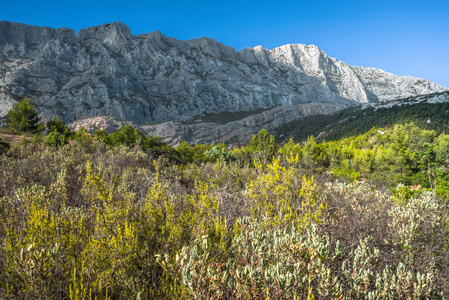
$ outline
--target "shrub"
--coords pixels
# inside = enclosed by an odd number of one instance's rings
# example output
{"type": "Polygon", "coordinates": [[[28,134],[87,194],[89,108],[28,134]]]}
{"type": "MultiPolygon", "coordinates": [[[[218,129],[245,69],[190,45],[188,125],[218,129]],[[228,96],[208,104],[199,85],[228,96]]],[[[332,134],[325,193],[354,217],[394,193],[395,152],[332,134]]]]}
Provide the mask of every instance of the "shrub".
{"type": "Polygon", "coordinates": [[[120,131],[115,132],[110,136],[111,140],[111,143],[116,146],[119,145],[124,145],[130,147],[131,147],[135,146],[137,142],[141,140],[144,136],[144,135],[140,130],[136,129],[135,129],[130,125],[126,125],[122,127],[120,131]]]}
{"type": "Polygon", "coordinates": [[[227,163],[236,161],[236,158],[234,154],[226,148],[224,144],[220,145],[218,145],[214,146],[210,149],[204,152],[204,155],[207,156],[214,158],[216,160],[221,160],[227,163]]]}
{"type": "Polygon", "coordinates": [[[54,117],[47,122],[46,127],[49,132],[55,132],[55,131],[61,134],[65,132],[67,129],[64,125],[64,123],[56,117],[54,117]]]}
{"type": "Polygon", "coordinates": [[[9,151],[10,145],[10,144],[6,142],[3,142],[0,138],[0,155],[7,153],[8,149],[9,151]]]}
{"type": "Polygon", "coordinates": [[[43,142],[47,145],[52,146],[57,148],[63,145],[68,143],[68,140],[67,135],[63,134],[65,133],[60,133],[57,131],[52,131],[44,138],[43,142]]]}
{"type": "MultiPolygon", "coordinates": [[[[310,174],[314,168],[325,170],[322,164],[315,165],[313,160],[322,158],[321,152],[327,150],[330,168],[340,168],[343,176],[359,171],[378,176],[378,169],[369,170],[368,166],[373,153],[359,148],[393,148],[406,141],[407,136],[379,136],[372,131],[368,141],[363,138],[350,139],[323,145],[311,141],[305,153],[312,163],[306,167],[303,147],[289,143],[269,161],[226,162],[222,159],[205,163],[202,154],[214,148],[207,145],[190,146],[185,144],[178,151],[152,137],[141,138],[133,148],[123,144],[114,146],[99,141],[100,133],[95,137],[82,130],[73,142],[56,148],[45,147],[41,141],[13,144],[7,155],[0,156],[0,229],[0,298],[93,299],[262,299],[440,299],[449,297],[449,216],[446,202],[436,197],[434,191],[400,184],[393,188],[372,185],[369,181],[341,183],[329,172],[310,174]],[[188,158],[181,162],[180,152],[188,158]]],[[[442,180],[447,158],[446,138],[442,137],[434,148],[422,145],[416,156],[431,150],[426,156],[440,169],[432,180],[442,180]]],[[[401,155],[413,157],[404,147],[401,155]]],[[[427,143],[433,141],[424,134],[427,143]]],[[[414,174],[424,174],[419,168],[414,174]]]]}

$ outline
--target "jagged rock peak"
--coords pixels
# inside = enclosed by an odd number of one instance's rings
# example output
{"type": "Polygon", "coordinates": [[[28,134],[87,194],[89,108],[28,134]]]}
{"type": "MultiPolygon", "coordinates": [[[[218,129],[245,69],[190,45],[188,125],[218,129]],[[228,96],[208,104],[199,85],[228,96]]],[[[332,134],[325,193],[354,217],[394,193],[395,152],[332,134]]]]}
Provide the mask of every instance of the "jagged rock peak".
{"type": "Polygon", "coordinates": [[[40,27],[26,24],[10,22],[6,21],[0,21],[0,46],[7,44],[19,43],[23,43],[28,46],[33,47],[38,45],[49,41],[49,40],[62,38],[68,36],[75,36],[75,32],[73,29],[65,28],[60,28],[56,29],[48,27],[40,27]]]}
{"type": "Polygon", "coordinates": [[[233,47],[227,46],[219,42],[214,39],[205,37],[201,37],[196,39],[191,39],[183,42],[188,46],[194,49],[198,49],[199,51],[203,51],[208,54],[216,57],[227,56],[231,56],[235,55],[236,51],[233,47]]]}
{"type": "Polygon", "coordinates": [[[444,88],[432,82],[415,78],[396,76],[379,70],[353,67],[327,55],[315,45],[289,44],[269,50],[259,46],[238,51],[211,38],[201,38],[183,41],[165,36],[158,31],[134,36],[126,25],[120,22],[81,29],[77,36],[73,30],[64,28],[55,29],[1,21],[0,26],[0,117],[5,115],[15,102],[25,96],[29,96],[44,118],[58,117],[66,122],[99,116],[106,116],[129,120],[137,124],[145,124],[168,121],[183,122],[197,120],[205,115],[226,112],[259,111],[292,105],[313,104],[328,104],[335,107],[345,107],[357,103],[380,102],[417,95],[443,91],[444,88]]]}
{"type": "Polygon", "coordinates": [[[88,43],[93,41],[91,40],[96,40],[105,42],[111,44],[119,42],[122,39],[126,41],[131,40],[133,36],[129,27],[121,22],[116,22],[109,24],[104,24],[99,26],[89,27],[85,29],[81,29],[78,34],[79,38],[82,43],[88,43]]]}
{"type": "MultiPolygon", "coordinates": [[[[19,43],[23,43],[28,46],[36,46],[40,44],[45,43],[53,39],[58,39],[65,35],[75,36],[75,32],[73,29],[65,28],[60,28],[56,29],[48,27],[42,27],[19,23],[4,21],[0,21],[0,45],[19,43]]],[[[78,36],[81,40],[87,40],[91,39],[102,40],[108,38],[112,35],[119,35],[126,39],[132,39],[132,34],[130,28],[122,22],[115,22],[110,24],[105,24],[86,28],[79,31],[78,36]]]]}

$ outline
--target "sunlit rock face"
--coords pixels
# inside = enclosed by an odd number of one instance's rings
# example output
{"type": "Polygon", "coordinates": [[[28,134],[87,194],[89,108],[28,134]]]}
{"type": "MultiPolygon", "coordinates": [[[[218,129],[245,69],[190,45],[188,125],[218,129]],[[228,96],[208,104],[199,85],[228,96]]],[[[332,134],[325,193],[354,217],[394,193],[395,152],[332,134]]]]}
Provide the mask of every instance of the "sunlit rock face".
{"type": "Polygon", "coordinates": [[[188,121],[205,113],[217,113],[223,111],[249,111],[263,108],[267,109],[281,106],[311,103],[336,104],[336,108],[358,102],[382,102],[404,97],[442,91],[444,88],[427,80],[397,76],[375,69],[352,67],[327,55],[316,46],[298,45],[286,45],[270,50],[258,46],[237,52],[232,48],[209,38],[182,41],[167,37],[158,32],[133,36],[130,30],[125,24],[118,22],[80,30],[77,36],[73,30],[64,28],[55,29],[1,21],[0,26],[0,116],[4,116],[16,101],[27,94],[45,119],[56,116],[67,122],[98,116],[109,116],[133,121],[138,124],[144,124],[167,121],[188,121]]]}

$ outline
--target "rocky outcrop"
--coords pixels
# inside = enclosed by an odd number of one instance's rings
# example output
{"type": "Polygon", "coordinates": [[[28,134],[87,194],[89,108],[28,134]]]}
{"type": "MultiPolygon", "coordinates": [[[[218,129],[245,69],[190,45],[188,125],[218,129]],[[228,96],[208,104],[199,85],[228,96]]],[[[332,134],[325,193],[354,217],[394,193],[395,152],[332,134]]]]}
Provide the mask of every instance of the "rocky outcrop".
{"type": "Polygon", "coordinates": [[[107,132],[105,133],[110,134],[120,130],[124,125],[130,125],[138,129],[142,129],[140,127],[133,123],[129,121],[119,120],[112,117],[100,116],[97,117],[79,120],[69,124],[68,128],[73,131],[78,131],[83,128],[92,133],[97,130],[101,130],[107,132]]]}
{"type": "Polygon", "coordinates": [[[132,121],[137,124],[147,124],[166,121],[181,122],[189,121],[206,113],[249,111],[310,103],[330,104],[339,107],[360,103],[386,101],[413,95],[443,91],[444,88],[427,80],[396,76],[379,70],[353,67],[328,56],[316,46],[299,45],[286,45],[270,50],[261,47],[249,48],[236,52],[233,48],[208,38],[182,41],[167,37],[158,32],[133,36],[127,26],[119,22],[83,29],[76,35],[73,30],[64,28],[55,29],[1,21],[0,26],[0,117],[6,114],[14,102],[26,95],[35,103],[42,117],[47,118],[55,116],[67,122],[99,116],[108,116],[132,121]]]}

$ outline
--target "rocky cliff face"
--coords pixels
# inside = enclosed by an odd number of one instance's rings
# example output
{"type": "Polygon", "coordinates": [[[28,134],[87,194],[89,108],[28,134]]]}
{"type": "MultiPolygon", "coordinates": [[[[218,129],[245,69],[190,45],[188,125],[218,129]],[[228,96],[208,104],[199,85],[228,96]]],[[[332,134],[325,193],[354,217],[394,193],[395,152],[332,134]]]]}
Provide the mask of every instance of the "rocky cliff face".
{"type": "Polygon", "coordinates": [[[340,107],[362,102],[381,102],[421,94],[443,91],[444,88],[427,80],[396,76],[379,70],[353,67],[328,56],[316,46],[299,45],[287,45],[270,50],[261,47],[249,48],[237,52],[232,48],[209,38],[182,41],[167,37],[158,32],[133,36],[129,28],[122,23],[107,24],[80,30],[77,36],[73,30],[64,28],[54,29],[0,21],[0,117],[5,115],[15,101],[28,94],[44,118],[56,116],[67,122],[98,116],[109,116],[132,121],[137,124],[145,124],[167,121],[190,121],[203,114],[210,113],[248,111],[311,103],[331,104],[340,107]]]}

